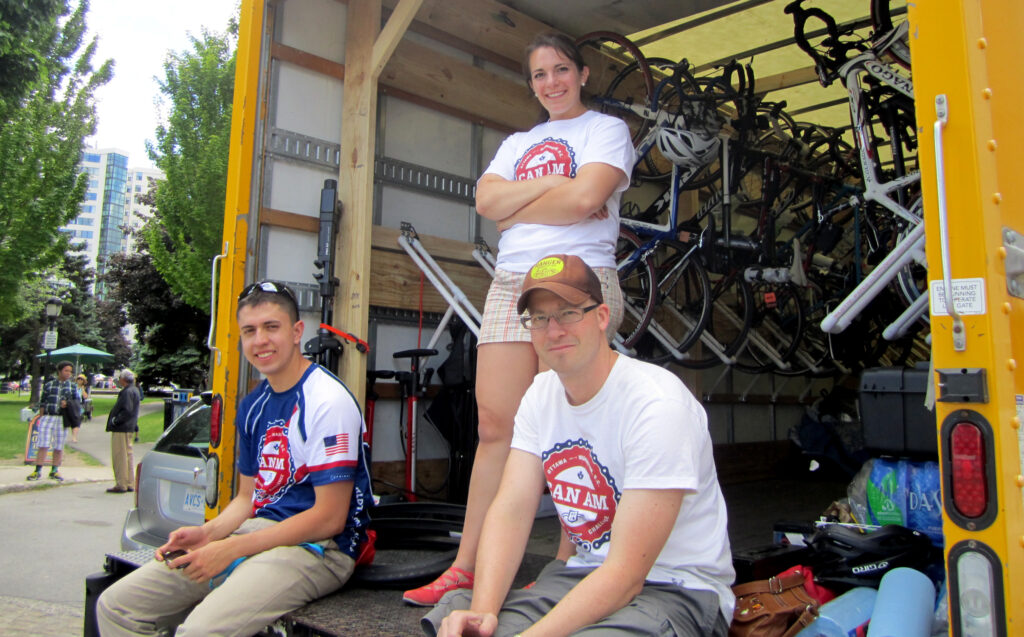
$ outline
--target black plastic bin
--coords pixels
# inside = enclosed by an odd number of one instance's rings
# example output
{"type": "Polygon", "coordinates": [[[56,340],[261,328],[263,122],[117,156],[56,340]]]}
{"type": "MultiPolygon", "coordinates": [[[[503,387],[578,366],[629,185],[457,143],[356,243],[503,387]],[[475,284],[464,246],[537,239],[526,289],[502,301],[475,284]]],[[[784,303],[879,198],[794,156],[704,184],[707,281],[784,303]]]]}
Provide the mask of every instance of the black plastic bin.
{"type": "Polygon", "coordinates": [[[860,408],[863,425],[865,448],[874,453],[890,455],[937,458],[937,430],[934,412],[924,406],[924,399],[930,379],[927,366],[915,368],[872,368],[864,371],[860,382],[860,408]]]}

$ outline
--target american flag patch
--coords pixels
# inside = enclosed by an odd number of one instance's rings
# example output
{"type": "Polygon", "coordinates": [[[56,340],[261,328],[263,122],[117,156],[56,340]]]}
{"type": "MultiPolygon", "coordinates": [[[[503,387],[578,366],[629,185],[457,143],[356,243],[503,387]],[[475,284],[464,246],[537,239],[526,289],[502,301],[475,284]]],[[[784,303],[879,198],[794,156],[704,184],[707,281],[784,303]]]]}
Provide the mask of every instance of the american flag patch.
{"type": "Polygon", "coordinates": [[[349,450],[349,434],[345,433],[342,434],[329,436],[324,438],[325,451],[328,456],[347,453],[349,450]]]}

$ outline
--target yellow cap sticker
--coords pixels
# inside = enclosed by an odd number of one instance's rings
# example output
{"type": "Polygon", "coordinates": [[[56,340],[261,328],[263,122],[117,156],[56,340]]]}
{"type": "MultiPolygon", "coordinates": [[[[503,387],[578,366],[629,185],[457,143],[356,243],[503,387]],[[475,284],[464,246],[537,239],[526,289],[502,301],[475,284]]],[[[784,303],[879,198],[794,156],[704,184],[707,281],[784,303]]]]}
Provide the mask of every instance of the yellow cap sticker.
{"type": "Polygon", "coordinates": [[[554,257],[550,257],[541,260],[532,268],[530,273],[532,278],[536,280],[553,276],[561,272],[565,266],[564,262],[560,258],[554,257]]]}

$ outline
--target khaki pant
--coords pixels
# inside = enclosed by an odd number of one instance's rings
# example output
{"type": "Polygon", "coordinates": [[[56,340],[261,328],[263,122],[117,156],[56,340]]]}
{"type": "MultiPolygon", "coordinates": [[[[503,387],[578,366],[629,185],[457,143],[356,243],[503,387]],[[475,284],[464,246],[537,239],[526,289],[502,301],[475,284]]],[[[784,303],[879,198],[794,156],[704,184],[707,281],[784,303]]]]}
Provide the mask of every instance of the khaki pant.
{"type": "Polygon", "coordinates": [[[134,472],[133,449],[134,432],[112,432],[111,451],[112,463],[116,486],[123,489],[134,488],[134,472]]]}
{"type": "MultiPolygon", "coordinates": [[[[646,583],[641,592],[622,608],[593,624],[574,631],[572,637],[726,637],[730,625],[720,608],[718,595],[714,591],[687,589],[670,584],[646,583]]],[[[544,568],[531,588],[510,591],[498,615],[497,637],[511,637],[525,631],[542,618],[585,577],[595,569],[588,567],[570,567],[555,559],[544,568]]],[[[428,636],[436,636],[443,619],[453,611],[471,609],[472,590],[449,591],[421,621],[421,627],[428,636]]]]}
{"type": "MultiPolygon", "coordinates": [[[[283,615],[340,588],[350,578],[355,562],[330,542],[323,556],[299,546],[278,547],[250,557],[244,561],[218,586],[211,590],[209,582],[196,583],[188,579],[181,571],[169,569],[163,562],[151,561],[109,587],[97,601],[97,621],[102,637],[156,634],[172,627],[185,616],[174,635],[246,636],[254,634],[283,615]]],[[[237,533],[251,532],[274,522],[256,518],[245,521],[237,533]]]]}

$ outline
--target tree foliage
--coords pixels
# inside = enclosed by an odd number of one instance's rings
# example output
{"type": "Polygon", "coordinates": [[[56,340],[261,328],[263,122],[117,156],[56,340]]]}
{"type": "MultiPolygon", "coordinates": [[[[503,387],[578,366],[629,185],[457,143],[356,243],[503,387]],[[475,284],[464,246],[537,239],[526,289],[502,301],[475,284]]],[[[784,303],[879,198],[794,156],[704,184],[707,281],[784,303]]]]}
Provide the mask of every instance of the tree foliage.
{"type": "Polygon", "coordinates": [[[21,288],[25,280],[62,260],[69,241],[58,229],[77,215],[87,186],[86,175],[78,173],[84,139],[95,130],[94,92],[111,77],[112,64],[109,60],[94,70],[92,63],[97,41],[85,43],[87,0],[82,0],[72,12],[70,0],[58,2],[61,14],[58,20],[49,15],[53,2],[11,2],[1,4],[5,12],[0,21],[0,29],[11,29],[21,22],[30,30],[21,40],[11,32],[0,33],[0,62],[17,70],[12,84],[3,87],[4,119],[0,121],[0,323],[9,324],[25,314],[27,308],[21,288]]]}
{"type": "Polygon", "coordinates": [[[38,45],[48,26],[55,21],[62,7],[61,0],[36,0],[30,3],[23,0],[0,0],[0,115],[7,116],[11,107],[17,107],[29,89],[38,79],[45,62],[38,45]]]}
{"type": "Polygon", "coordinates": [[[131,363],[134,370],[142,383],[172,381],[195,388],[202,384],[208,360],[208,351],[205,344],[208,322],[208,315],[188,305],[176,294],[158,273],[151,255],[152,250],[143,239],[139,252],[132,254],[113,254],[108,259],[104,280],[111,305],[123,311],[125,320],[137,327],[136,344],[131,363]]]}
{"type": "MultiPolygon", "coordinates": [[[[114,358],[102,364],[89,366],[89,371],[111,371],[128,363],[130,352],[121,330],[125,323],[104,315],[91,292],[94,273],[88,266],[86,256],[68,255],[59,265],[28,279],[21,289],[26,312],[20,320],[12,324],[0,326],[0,360],[4,361],[3,376],[19,379],[29,373],[37,380],[44,371],[38,355],[42,353],[43,334],[48,325],[43,306],[49,298],[56,296],[63,300],[62,310],[54,325],[58,333],[57,349],[81,343],[113,354],[114,358]]],[[[33,401],[38,388],[33,384],[33,401]]]]}
{"type": "Polygon", "coordinates": [[[216,34],[204,29],[201,37],[191,37],[192,50],[170,53],[164,64],[164,78],[158,81],[161,92],[169,104],[168,121],[156,130],[156,143],[146,143],[150,156],[166,176],[158,185],[155,195],[154,223],[148,225],[145,235],[150,246],[154,265],[171,289],[192,307],[205,310],[209,306],[210,272],[213,257],[220,252],[226,187],[235,62],[235,37],[238,26],[232,22],[226,34],[216,34]]]}

